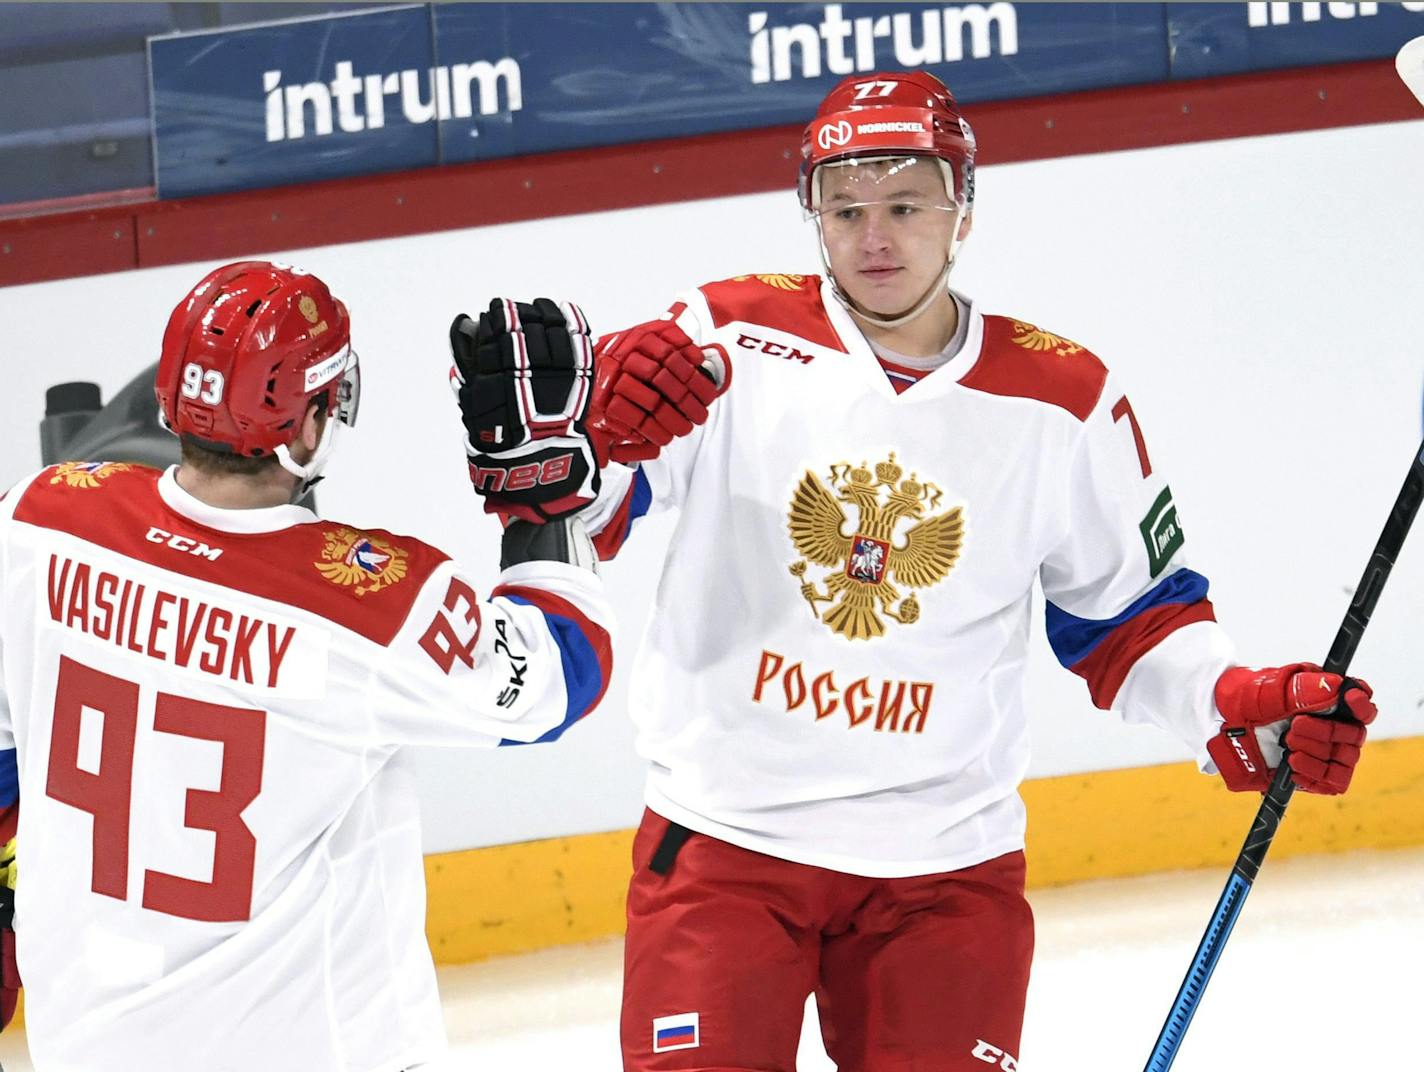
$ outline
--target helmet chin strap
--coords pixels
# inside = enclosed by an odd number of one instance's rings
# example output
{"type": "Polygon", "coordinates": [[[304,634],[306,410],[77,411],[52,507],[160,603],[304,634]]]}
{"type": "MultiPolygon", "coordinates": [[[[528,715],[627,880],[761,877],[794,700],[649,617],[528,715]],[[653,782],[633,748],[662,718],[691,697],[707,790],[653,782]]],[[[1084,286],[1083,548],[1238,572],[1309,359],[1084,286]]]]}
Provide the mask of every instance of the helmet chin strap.
{"type": "Polygon", "coordinates": [[[885,316],[865,308],[858,304],[843,291],[825,255],[823,244],[822,257],[833,295],[851,313],[879,327],[888,329],[898,327],[913,321],[925,312],[939,294],[947,292],[947,281],[953,265],[953,259],[949,258],[936,278],[916,303],[905,312],[892,316],[885,316]]]}
{"type": "MultiPolygon", "coordinates": [[[[964,205],[960,204],[956,213],[944,264],[938,275],[913,306],[898,315],[883,315],[862,307],[843,290],[832,269],[819,215],[812,217],[817,231],[819,254],[834,297],[851,313],[881,328],[887,329],[899,327],[912,321],[924,313],[939,294],[947,292],[948,278],[953,267],[960,243],[959,233],[966,214],[964,205]]],[[[952,175],[946,162],[941,159],[939,163],[947,189],[951,194],[954,188],[952,175]]]]}
{"type": "Polygon", "coordinates": [[[288,444],[279,445],[274,452],[282,468],[297,478],[299,482],[291,498],[291,502],[297,503],[323,478],[322,472],[334,449],[337,425],[342,422],[334,418],[328,418],[316,450],[310,460],[303,466],[292,457],[288,444]]]}

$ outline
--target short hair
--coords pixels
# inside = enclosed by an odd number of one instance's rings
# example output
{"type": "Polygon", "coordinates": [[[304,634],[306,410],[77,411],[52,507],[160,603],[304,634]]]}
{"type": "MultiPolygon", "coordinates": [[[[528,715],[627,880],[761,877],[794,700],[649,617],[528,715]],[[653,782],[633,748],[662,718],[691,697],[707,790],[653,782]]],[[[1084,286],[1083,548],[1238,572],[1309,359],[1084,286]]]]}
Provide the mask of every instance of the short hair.
{"type": "MultiPolygon", "coordinates": [[[[274,453],[256,456],[244,455],[229,451],[212,449],[196,436],[185,434],[180,436],[181,463],[207,475],[218,476],[234,475],[243,476],[254,476],[268,472],[281,464],[274,453]]],[[[328,396],[325,391],[311,399],[309,408],[315,407],[319,433],[323,430],[327,420],[328,396]]]]}
{"type": "Polygon", "coordinates": [[[214,450],[202,445],[193,437],[185,435],[180,437],[181,464],[208,475],[215,476],[235,475],[252,476],[261,474],[280,464],[274,453],[254,457],[231,452],[214,450]]]}

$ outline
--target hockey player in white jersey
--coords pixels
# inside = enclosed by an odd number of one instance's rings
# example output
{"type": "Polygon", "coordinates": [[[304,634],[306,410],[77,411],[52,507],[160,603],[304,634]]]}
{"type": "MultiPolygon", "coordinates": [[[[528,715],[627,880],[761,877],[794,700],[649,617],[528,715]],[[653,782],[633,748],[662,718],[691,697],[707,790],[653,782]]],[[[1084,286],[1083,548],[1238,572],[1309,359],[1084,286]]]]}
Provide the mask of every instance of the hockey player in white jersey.
{"type": "Polygon", "coordinates": [[[1087,348],[1024,320],[988,314],[946,284],[972,221],[974,137],[948,90],[928,73],[849,77],[830,93],[804,134],[799,198],[817,234],[826,275],[759,274],[706,284],[677,297],[665,317],[608,336],[600,342],[591,427],[617,463],[604,468],[602,497],[585,513],[603,557],[615,555],[637,518],[663,507],[681,510],[629,693],[649,778],[629,898],[621,1045],[627,1070],[793,1070],[805,998],[815,992],[828,1054],[846,1072],[972,1072],[1015,1068],[1034,932],[1023,890],[1025,812],[1018,792],[1029,749],[1022,689],[1034,584],[1046,593],[1048,642],[1061,662],[1084,679],[1097,706],[1174,732],[1235,791],[1266,788],[1289,715],[1289,762],[1300,789],[1331,794],[1346,789],[1374,710],[1368,686],[1303,663],[1255,671],[1240,667],[1207,599],[1207,579],[1188,567],[1171,490],[1151,458],[1124,389],[1087,348]]]}
{"type": "MultiPolygon", "coordinates": [[[[599,701],[610,670],[609,613],[586,538],[576,523],[511,524],[496,586],[415,538],[323,520],[294,502],[319,475],[340,424],[354,424],[361,382],[346,309],[315,276],[263,262],[242,262],[211,272],[174,311],[165,332],[156,388],[165,423],[182,438],[182,463],[164,472],[121,463],[59,464],[17,484],[0,501],[0,755],[18,773],[20,859],[16,927],[30,1050],[38,1072],[397,1072],[429,1064],[445,1049],[441,1009],[424,928],[424,886],[417,802],[405,745],[492,746],[552,740],[599,701]]],[[[587,399],[590,362],[586,359],[545,380],[544,390],[587,399]]],[[[579,452],[582,412],[573,405],[548,454],[579,452]]],[[[571,492],[549,479],[527,492],[530,503],[571,492]]],[[[563,345],[586,358],[590,343],[576,326],[563,345]]]]}

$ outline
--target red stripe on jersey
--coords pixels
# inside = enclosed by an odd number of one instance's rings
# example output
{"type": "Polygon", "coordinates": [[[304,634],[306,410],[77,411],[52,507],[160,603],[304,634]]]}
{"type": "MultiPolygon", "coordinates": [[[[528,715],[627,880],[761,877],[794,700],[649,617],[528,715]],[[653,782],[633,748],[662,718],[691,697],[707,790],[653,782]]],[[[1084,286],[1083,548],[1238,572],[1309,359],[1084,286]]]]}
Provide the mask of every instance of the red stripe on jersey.
{"type": "Polygon", "coordinates": [[[490,594],[491,599],[500,596],[516,596],[549,614],[563,617],[575,623],[583,633],[592,648],[599,665],[602,681],[597,695],[584,711],[590,711],[597,707],[606,692],[610,678],[612,663],[611,638],[606,630],[592,621],[574,604],[542,588],[520,585],[499,585],[490,594]]]}
{"type": "Polygon", "coordinates": [[[848,352],[831,323],[820,297],[821,277],[814,275],[749,275],[707,284],[699,288],[707,301],[716,328],[732,322],[743,322],[796,336],[814,344],[843,353],[848,352]]]}
{"type": "Polygon", "coordinates": [[[1000,316],[984,316],[984,344],[978,360],[960,382],[965,387],[995,395],[1035,399],[1064,409],[1082,421],[1086,420],[1096,404],[1106,380],[1107,369],[1095,355],[1073,342],[1040,330],[1027,323],[1000,316]]]}
{"type": "Polygon", "coordinates": [[[602,530],[591,538],[592,545],[601,561],[610,560],[616,556],[631,531],[630,514],[636,483],[630,480],[629,486],[619,506],[602,530]]]}
{"type": "Polygon", "coordinates": [[[1094,705],[1103,710],[1109,709],[1124,680],[1138,659],[1174,631],[1192,623],[1216,620],[1211,602],[1205,599],[1193,603],[1160,605],[1151,608],[1123,623],[1101,640],[1090,654],[1071,667],[1072,671],[1086,680],[1094,705]]]}
{"type": "Polygon", "coordinates": [[[449,557],[418,540],[377,529],[357,530],[337,522],[317,521],[266,533],[233,533],[210,528],[173,511],[156,490],[160,472],[146,467],[131,466],[106,472],[95,486],[73,486],[59,479],[53,467],[34,479],[15,507],[15,520],[43,528],[64,532],[137,561],[175,573],[304,610],[383,645],[389,645],[399,631],[428,576],[449,557]],[[214,560],[168,544],[168,536],[223,552],[214,560]],[[347,550],[351,535],[371,542],[363,563],[354,556],[360,540],[347,550]],[[155,528],[166,535],[149,539],[155,528]]]}

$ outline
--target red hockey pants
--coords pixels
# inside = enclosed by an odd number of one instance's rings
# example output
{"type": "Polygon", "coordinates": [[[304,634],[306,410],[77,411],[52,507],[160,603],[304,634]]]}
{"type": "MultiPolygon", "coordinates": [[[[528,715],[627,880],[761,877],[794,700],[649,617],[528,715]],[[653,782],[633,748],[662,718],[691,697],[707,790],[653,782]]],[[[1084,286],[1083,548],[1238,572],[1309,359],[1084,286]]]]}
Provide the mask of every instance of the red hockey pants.
{"type": "Polygon", "coordinates": [[[696,834],[647,811],[634,843],[634,875],[629,892],[621,1037],[627,1072],[793,1072],[807,994],[815,991],[825,1049],[843,1072],[1014,1072],[1034,939],[1031,910],[1023,896],[1025,860],[1020,851],[954,872],[894,879],[867,878],[781,860],[696,834]]]}

